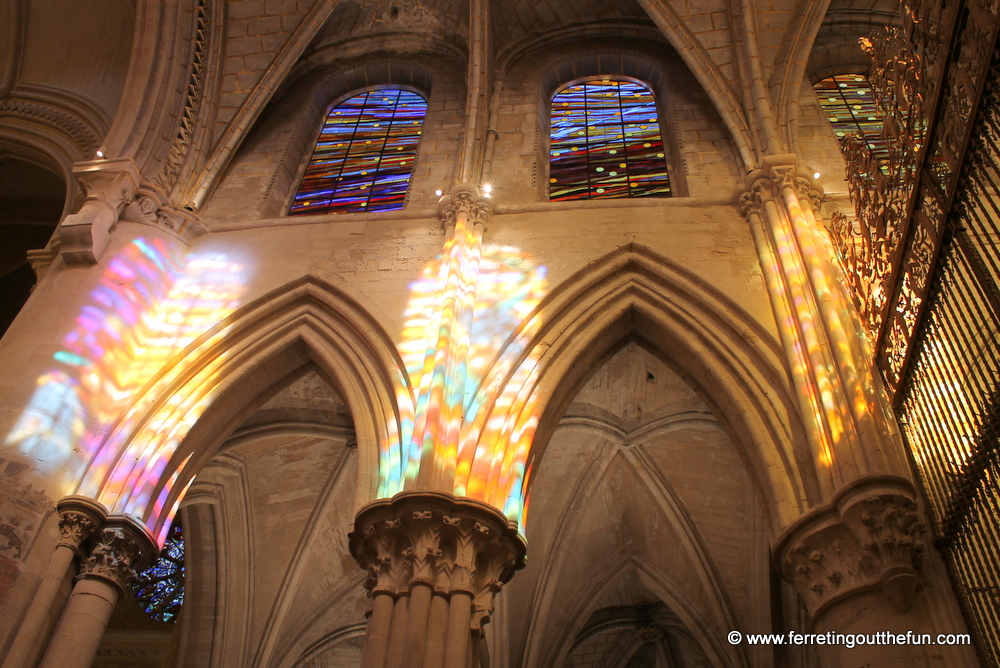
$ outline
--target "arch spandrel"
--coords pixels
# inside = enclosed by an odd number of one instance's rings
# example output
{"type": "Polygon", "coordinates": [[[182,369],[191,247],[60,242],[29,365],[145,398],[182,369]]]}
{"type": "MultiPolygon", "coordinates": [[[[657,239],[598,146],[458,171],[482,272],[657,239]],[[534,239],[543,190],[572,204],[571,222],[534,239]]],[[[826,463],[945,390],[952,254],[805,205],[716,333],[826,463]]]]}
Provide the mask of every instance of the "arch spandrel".
{"type": "MultiPolygon", "coordinates": [[[[530,488],[530,474],[577,387],[600,357],[626,337],[640,337],[671,360],[701,386],[743,448],[762,489],[777,533],[817,500],[817,488],[778,345],[758,324],[722,295],[685,270],[639,246],[629,245],[609,254],[554,289],[529,318],[540,323],[527,345],[508,347],[497,358],[479,388],[499,386],[513,394],[532,399],[506,407],[480,403],[477,415],[469,418],[467,436],[478,438],[480,443],[510,442],[510,435],[521,425],[537,424],[526,460],[524,494],[530,488]],[[525,362],[539,369],[526,381],[514,372],[525,362]],[[517,356],[505,363],[505,355],[517,356]],[[488,425],[505,425],[492,430],[488,425]]],[[[495,492],[505,473],[498,465],[480,461],[472,473],[492,482],[484,485],[481,499],[499,506],[502,501],[495,492]]]]}

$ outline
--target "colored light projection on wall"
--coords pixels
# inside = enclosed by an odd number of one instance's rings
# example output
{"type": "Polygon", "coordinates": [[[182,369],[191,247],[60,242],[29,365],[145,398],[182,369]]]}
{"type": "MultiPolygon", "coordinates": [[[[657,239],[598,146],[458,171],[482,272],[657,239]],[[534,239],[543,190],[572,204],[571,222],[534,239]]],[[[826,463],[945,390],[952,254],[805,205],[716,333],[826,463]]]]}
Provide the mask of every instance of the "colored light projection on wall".
{"type": "Polygon", "coordinates": [[[659,125],[655,100],[650,88],[632,81],[603,78],[571,85],[554,94],[551,107],[550,178],[550,201],[559,201],[629,197],[670,196],[671,192],[663,142],[659,125]]]}
{"type": "Polygon", "coordinates": [[[406,488],[437,488],[490,503],[518,522],[523,520],[523,487],[527,455],[533,433],[532,424],[509,425],[500,417],[488,423],[487,416],[530,411],[534,395],[522,389],[532,386],[538,370],[536,356],[524,355],[525,347],[538,326],[538,319],[529,317],[547,291],[546,269],[514,247],[493,245],[482,247],[480,232],[467,228],[460,217],[454,235],[446,242],[442,257],[429,263],[412,286],[399,348],[415,397],[401,397],[400,406],[415,406],[412,416],[403,416],[402,451],[384,447],[381,456],[379,497],[389,497],[406,488]]]}
{"type": "Polygon", "coordinates": [[[426,100],[416,93],[397,89],[378,89],[352,97],[332,109],[325,122],[316,146],[289,211],[289,215],[399,210],[403,207],[413,168],[427,106],[426,100]]]}
{"type": "MultiPolygon", "coordinates": [[[[138,238],[127,245],[111,260],[53,359],[54,366],[39,377],[33,397],[4,443],[36,461],[39,472],[53,480],[66,493],[80,493],[99,500],[111,510],[145,517],[152,501],[151,492],[177,445],[207,406],[207,401],[187,404],[183,419],[168,423],[155,419],[125,444],[108,439],[112,422],[125,415],[114,434],[129,434],[128,420],[135,420],[142,407],[130,406],[143,387],[168,365],[176,372],[192,362],[179,355],[185,348],[235,310],[245,287],[243,267],[218,253],[186,254],[156,239],[138,238]]],[[[165,414],[166,407],[186,400],[184,394],[167,398],[158,414],[165,414]]]]}
{"type": "Polygon", "coordinates": [[[866,77],[859,74],[845,74],[826,78],[814,84],[814,88],[822,108],[833,128],[835,136],[839,138],[859,135],[871,151],[874,158],[882,164],[889,161],[889,148],[886,140],[882,135],[884,114],[878,107],[871,87],[866,77]]]}

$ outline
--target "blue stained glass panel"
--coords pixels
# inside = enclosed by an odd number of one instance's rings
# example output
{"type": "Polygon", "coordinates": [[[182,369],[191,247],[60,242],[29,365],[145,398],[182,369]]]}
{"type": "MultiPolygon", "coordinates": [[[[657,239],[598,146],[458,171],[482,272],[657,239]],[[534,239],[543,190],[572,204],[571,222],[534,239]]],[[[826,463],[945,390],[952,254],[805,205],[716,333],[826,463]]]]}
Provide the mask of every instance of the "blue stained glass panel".
{"type": "Polygon", "coordinates": [[[307,166],[289,211],[290,215],[399,210],[403,207],[412,172],[427,107],[426,99],[416,93],[399,89],[379,89],[354,96],[333,108],[327,116],[314,152],[307,166]]]}
{"type": "Polygon", "coordinates": [[[629,197],[670,196],[671,192],[663,142],[658,121],[655,99],[650,88],[633,81],[599,78],[566,86],[553,96],[551,110],[550,173],[550,201],[562,201],[629,197]]]}
{"type": "Polygon", "coordinates": [[[152,620],[164,622],[175,621],[184,600],[184,540],[182,531],[179,525],[175,525],[171,529],[157,562],[150,568],[136,575],[132,584],[132,588],[139,605],[152,620]]]}

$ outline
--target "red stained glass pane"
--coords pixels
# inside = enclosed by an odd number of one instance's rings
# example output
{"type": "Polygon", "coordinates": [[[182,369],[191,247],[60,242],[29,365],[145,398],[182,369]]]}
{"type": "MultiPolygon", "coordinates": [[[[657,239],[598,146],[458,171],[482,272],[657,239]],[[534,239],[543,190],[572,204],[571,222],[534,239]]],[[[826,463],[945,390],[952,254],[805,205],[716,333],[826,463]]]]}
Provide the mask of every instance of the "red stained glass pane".
{"type": "Polygon", "coordinates": [[[424,97],[410,91],[395,89],[379,89],[355,96],[334,107],[326,118],[316,146],[291,205],[288,215],[402,210],[412,172],[427,106],[424,97]]]}
{"type": "Polygon", "coordinates": [[[654,96],[649,88],[636,82],[601,78],[566,86],[552,98],[551,115],[550,172],[550,201],[561,201],[629,197],[670,196],[671,192],[662,137],[659,126],[654,96]]]}

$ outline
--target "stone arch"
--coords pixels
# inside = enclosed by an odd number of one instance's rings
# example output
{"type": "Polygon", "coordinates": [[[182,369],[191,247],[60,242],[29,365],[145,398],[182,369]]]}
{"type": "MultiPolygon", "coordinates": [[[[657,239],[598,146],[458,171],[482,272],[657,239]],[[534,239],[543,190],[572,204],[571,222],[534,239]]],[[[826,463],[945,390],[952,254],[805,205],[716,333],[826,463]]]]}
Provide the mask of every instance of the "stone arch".
{"type": "MultiPolygon", "coordinates": [[[[817,480],[779,346],[770,333],[723,294],[698,277],[644,247],[630,243],[597,260],[553,290],[531,317],[541,323],[524,347],[507,346],[480,385],[481,390],[514,382],[513,368],[530,361],[540,369],[525,386],[514,391],[535,397],[533,408],[482,405],[473,424],[502,423],[516,426],[537,419],[522,493],[529,491],[531,469],[539,460],[562,414],[595,364],[625,337],[636,337],[671,360],[674,367],[689,378],[695,378],[722,424],[733,434],[762,490],[776,535],[819,499],[817,480]],[[517,357],[514,364],[502,364],[507,355],[517,357]]],[[[487,471],[491,481],[504,474],[494,465],[487,471]]]]}
{"type": "Polygon", "coordinates": [[[231,433],[259,405],[266,390],[309,362],[316,364],[342,394],[353,416],[358,446],[359,469],[356,506],[375,499],[380,447],[399,447],[399,400],[408,401],[407,381],[394,346],[379,324],[357,303],[333,287],[309,275],[261,297],[233,314],[176,356],[128,402],[100,448],[113,462],[104,470],[88,470],[77,492],[101,499],[118,512],[129,512],[144,521],[155,534],[162,530],[187,485],[231,433]],[[186,433],[178,433],[172,448],[152,441],[165,431],[169,440],[190,415],[180,414],[188,404],[172,401],[178,396],[192,397],[206,406],[186,433]],[[110,481],[131,471],[141,474],[146,484],[117,490],[109,488],[110,481]],[[141,452],[158,446],[158,457],[140,457],[141,452]]]}

